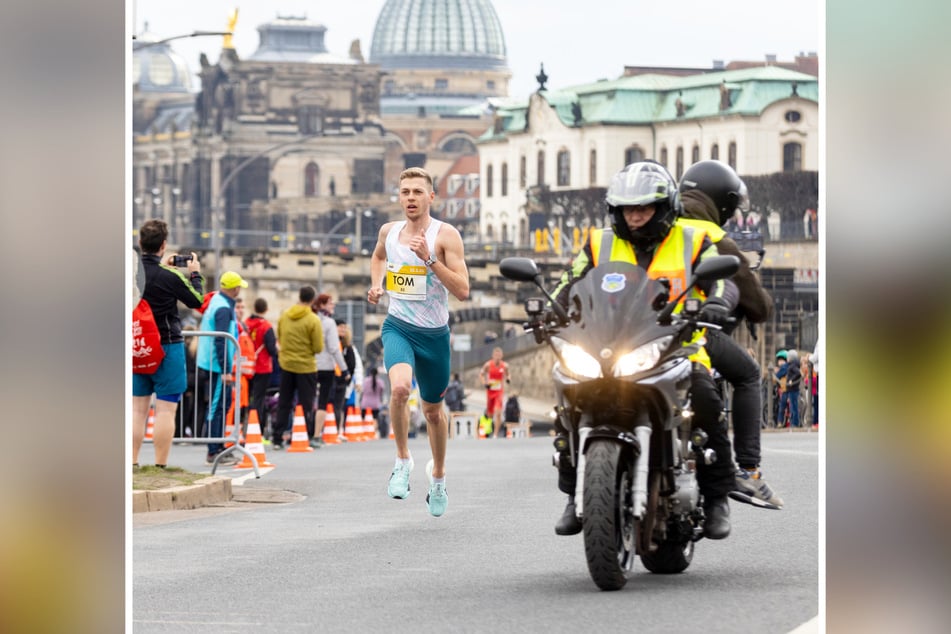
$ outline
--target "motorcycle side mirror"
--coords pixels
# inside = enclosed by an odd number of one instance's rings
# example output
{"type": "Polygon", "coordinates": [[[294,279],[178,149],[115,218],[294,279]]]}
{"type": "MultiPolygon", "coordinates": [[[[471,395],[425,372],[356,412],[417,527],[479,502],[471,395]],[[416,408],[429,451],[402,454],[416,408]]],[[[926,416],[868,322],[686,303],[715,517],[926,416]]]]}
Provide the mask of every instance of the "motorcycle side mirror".
{"type": "Polygon", "coordinates": [[[535,261],[529,258],[519,257],[507,257],[502,259],[499,265],[499,269],[502,276],[515,281],[530,282],[536,282],[536,279],[540,277],[540,272],[535,261]]]}
{"type": "Polygon", "coordinates": [[[568,322],[568,316],[563,307],[555,301],[548,291],[544,288],[542,275],[535,261],[529,258],[519,257],[506,257],[499,262],[499,270],[502,276],[515,281],[532,282],[543,292],[549,301],[552,309],[562,322],[568,322]]]}
{"type": "Polygon", "coordinates": [[[720,255],[708,258],[698,264],[693,273],[694,280],[692,280],[691,286],[702,280],[714,280],[728,278],[735,274],[740,269],[740,261],[738,257],[734,255],[720,255]]]}
{"type": "Polygon", "coordinates": [[[738,257],[733,255],[720,255],[707,258],[696,266],[686,288],[675,299],[665,306],[658,317],[658,323],[668,324],[675,308],[691,288],[701,281],[724,279],[733,276],[740,268],[740,261],[738,257]]]}

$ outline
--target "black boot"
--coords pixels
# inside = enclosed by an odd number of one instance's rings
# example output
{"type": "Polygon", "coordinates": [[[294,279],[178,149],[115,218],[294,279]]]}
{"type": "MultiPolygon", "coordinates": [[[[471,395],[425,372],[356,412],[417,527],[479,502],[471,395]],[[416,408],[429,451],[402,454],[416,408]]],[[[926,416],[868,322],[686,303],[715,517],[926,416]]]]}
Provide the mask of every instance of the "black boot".
{"type": "Polygon", "coordinates": [[[710,539],[718,540],[726,538],[730,533],[731,528],[729,518],[730,512],[728,500],[726,495],[719,496],[708,498],[704,503],[705,520],[704,525],[704,536],[710,539]]]}
{"type": "Polygon", "coordinates": [[[555,528],[556,535],[573,535],[582,532],[582,523],[577,517],[573,494],[568,496],[568,502],[562,515],[557,522],[555,528]]]}

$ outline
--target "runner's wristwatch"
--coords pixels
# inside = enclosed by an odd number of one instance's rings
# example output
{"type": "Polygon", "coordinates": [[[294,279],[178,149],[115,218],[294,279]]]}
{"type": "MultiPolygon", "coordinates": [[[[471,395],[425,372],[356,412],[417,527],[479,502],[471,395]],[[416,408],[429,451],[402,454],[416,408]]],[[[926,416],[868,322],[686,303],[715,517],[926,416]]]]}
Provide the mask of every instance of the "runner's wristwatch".
{"type": "Polygon", "coordinates": [[[435,257],[431,255],[429,259],[425,260],[424,263],[427,267],[431,267],[433,264],[437,262],[436,258],[435,257]]]}

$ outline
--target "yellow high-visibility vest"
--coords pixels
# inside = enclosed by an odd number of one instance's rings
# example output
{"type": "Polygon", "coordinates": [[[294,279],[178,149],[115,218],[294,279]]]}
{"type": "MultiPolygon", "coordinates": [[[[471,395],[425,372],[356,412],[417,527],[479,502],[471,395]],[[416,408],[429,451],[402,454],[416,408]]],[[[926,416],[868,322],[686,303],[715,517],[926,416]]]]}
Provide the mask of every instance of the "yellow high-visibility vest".
{"type": "MultiPolygon", "coordinates": [[[[699,255],[706,233],[704,227],[694,227],[683,225],[679,218],[656,251],[647,271],[648,278],[657,279],[664,277],[670,280],[670,294],[672,298],[678,296],[686,288],[688,273],[692,268],[692,263],[699,255]]],[[[593,267],[597,266],[603,251],[609,254],[608,261],[627,262],[637,266],[636,255],[632,244],[626,240],[618,238],[610,228],[592,230],[590,240],[593,267]]],[[[701,345],[700,350],[689,357],[692,361],[702,363],[707,369],[711,368],[710,359],[701,345]]],[[[701,330],[696,333],[689,343],[694,343],[702,339],[705,331],[701,330]]],[[[705,295],[698,289],[694,290],[701,299],[705,301],[705,295]]],[[[682,308],[682,302],[674,311],[679,312],[682,308]]]]}

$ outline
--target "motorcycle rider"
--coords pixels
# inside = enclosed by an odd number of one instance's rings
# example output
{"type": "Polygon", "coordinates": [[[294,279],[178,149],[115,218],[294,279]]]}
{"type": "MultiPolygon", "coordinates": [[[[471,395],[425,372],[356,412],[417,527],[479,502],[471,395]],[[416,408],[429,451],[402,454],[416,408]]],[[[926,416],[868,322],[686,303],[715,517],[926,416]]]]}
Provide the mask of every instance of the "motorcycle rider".
{"type": "Polygon", "coordinates": [[[761,372],[759,365],[730,335],[744,318],[751,323],[763,323],[769,318],[773,300],[762,286],[735,242],[722,228],[735,214],[736,210],[749,211],[749,202],[746,185],[729,165],[716,160],[704,160],[690,166],[682,176],[679,188],[683,209],[682,223],[703,229],[715,244],[718,252],[740,257],[740,269],[732,278],[739,292],[739,302],[732,314],[721,316],[735,319],[717,319],[718,315],[712,313],[710,321],[722,325],[723,331],[709,329],[705,347],[713,366],[733,387],[733,449],[739,466],[735,474],[736,490],[748,496],[755,497],[777,508],[783,507],[783,501],[766,482],[759,467],[761,458],[760,441],[762,411],[761,372]]]}
{"type": "MultiPolygon", "coordinates": [[[[612,220],[611,228],[591,230],[590,240],[578,254],[554,291],[555,300],[567,309],[570,286],[597,265],[599,258],[629,262],[645,269],[650,278],[669,278],[672,298],[682,292],[691,268],[703,258],[718,255],[715,246],[703,230],[682,225],[677,219],[681,211],[676,182],[663,166],[655,161],[646,160],[627,165],[613,177],[607,192],[606,201],[612,220]],[[685,245],[690,245],[690,263],[684,261],[685,245]]],[[[699,460],[697,478],[706,517],[703,534],[710,539],[724,539],[730,532],[728,492],[734,489],[734,472],[726,424],[722,414],[722,402],[710,371],[709,359],[702,348],[693,356],[690,393],[695,423],[708,434],[707,446],[715,451],[718,459],[708,466],[699,460]]],[[[729,314],[737,304],[738,292],[730,279],[699,283],[698,290],[706,299],[701,310],[701,319],[729,314]]],[[[555,528],[556,533],[562,535],[578,534],[583,528],[577,517],[574,498],[577,470],[570,460],[559,460],[559,489],[569,495],[567,505],[555,528]]],[[[556,429],[561,435],[568,432],[556,421],[556,429]]]]}

